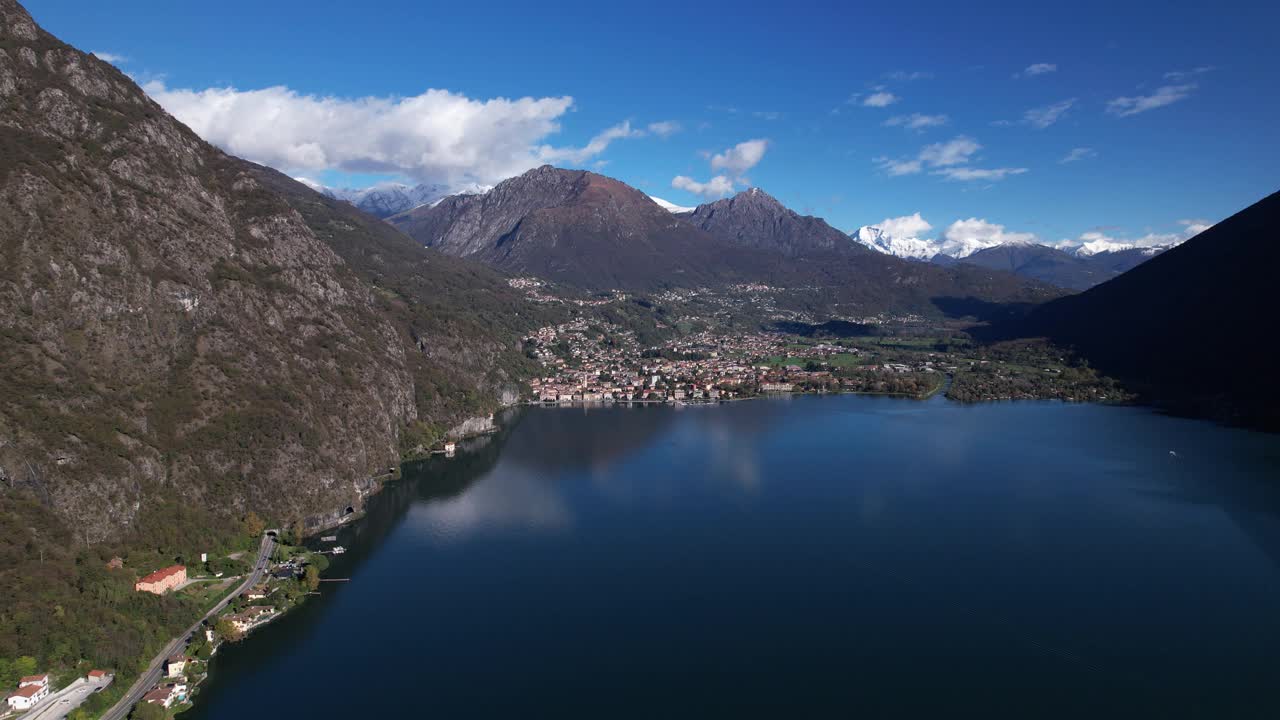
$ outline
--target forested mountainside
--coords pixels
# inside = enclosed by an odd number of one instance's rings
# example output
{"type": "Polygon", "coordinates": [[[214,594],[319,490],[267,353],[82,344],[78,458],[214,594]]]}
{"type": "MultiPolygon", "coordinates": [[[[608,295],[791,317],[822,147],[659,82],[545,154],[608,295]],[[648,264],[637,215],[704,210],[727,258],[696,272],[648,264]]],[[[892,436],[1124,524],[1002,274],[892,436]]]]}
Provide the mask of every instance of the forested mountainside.
{"type": "Polygon", "coordinates": [[[171,117],[115,68],[44,33],[13,0],[0,0],[0,460],[0,497],[29,491],[73,528],[78,542],[90,544],[127,535],[175,508],[228,521],[252,508],[282,522],[349,503],[359,482],[397,462],[403,435],[412,443],[433,439],[469,415],[491,411],[525,363],[517,347],[524,303],[493,271],[429,251],[376,220],[273,172],[227,156],[171,117]]]}
{"type": "Polygon", "coordinates": [[[1038,335],[1075,349],[1099,369],[1122,380],[1149,399],[1177,410],[1275,430],[1280,429],[1280,391],[1270,378],[1274,357],[1263,349],[1274,325],[1275,299],[1270,285],[1280,254],[1280,193],[1273,194],[1179,246],[1163,253],[1109,281],[1080,294],[1055,300],[1035,309],[1025,320],[1003,328],[1005,334],[1038,335]]]}

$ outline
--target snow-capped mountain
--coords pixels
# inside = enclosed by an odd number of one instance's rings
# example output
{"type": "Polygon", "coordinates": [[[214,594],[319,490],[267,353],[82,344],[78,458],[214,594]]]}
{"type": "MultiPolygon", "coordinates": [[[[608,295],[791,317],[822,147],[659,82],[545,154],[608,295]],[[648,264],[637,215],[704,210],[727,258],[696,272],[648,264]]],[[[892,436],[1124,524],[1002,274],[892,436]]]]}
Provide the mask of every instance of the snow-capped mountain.
{"type": "Polygon", "coordinates": [[[686,213],[693,212],[696,208],[677,205],[659,197],[653,196],[649,196],[656,204],[674,214],[686,213]]]}
{"type": "Polygon", "coordinates": [[[998,232],[977,234],[964,232],[965,221],[961,221],[951,227],[943,238],[935,239],[895,235],[878,226],[864,226],[849,235],[853,240],[877,251],[907,259],[928,261],[940,255],[956,259],[962,259],[982,250],[1004,246],[1022,246],[1035,242],[1030,234],[1004,232],[1002,228],[998,232]]]}
{"type": "Polygon", "coordinates": [[[1137,243],[1104,239],[1097,239],[1082,244],[1067,251],[1079,257],[1088,257],[1104,253],[1111,253],[1132,250],[1140,250],[1147,255],[1153,255],[1176,246],[1179,242],[1157,245],[1142,245],[1137,243]]]}
{"type": "Polygon", "coordinates": [[[907,259],[927,261],[941,253],[941,245],[934,240],[911,237],[896,237],[875,226],[864,226],[850,234],[853,240],[879,252],[907,259]]]}
{"type": "Polygon", "coordinates": [[[421,184],[413,186],[402,183],[382,183],[363,189],[341,188],[330,188],[304,178],[296,179],[317,191],[341,200],[345,200],[363,211],[380,218],[385,218],[424,205],[431,205],[450,195],[463,194],[483,194],[492,187],[473,183],[457,186],[438,184],[421,184]]]}

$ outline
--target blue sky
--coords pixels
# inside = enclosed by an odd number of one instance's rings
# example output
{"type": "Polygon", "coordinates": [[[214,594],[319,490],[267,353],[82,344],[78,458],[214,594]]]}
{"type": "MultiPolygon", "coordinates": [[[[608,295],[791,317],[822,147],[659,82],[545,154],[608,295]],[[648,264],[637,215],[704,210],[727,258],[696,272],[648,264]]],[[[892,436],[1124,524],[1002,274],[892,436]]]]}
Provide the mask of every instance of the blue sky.
{"type": "Polygon", "coordinates": [[[1119,238],[1183,232],[1182,219],[1218,220],[1280,188],[1280,45],[1274,42],[1280,11],[1278,3],[1031,3],[978,7],[952,2],[880,3],[865,9],[801,2],[760,8],[746,3],[426,3],[404,0],[175,3],[169,0],[28,0],[27,7],[47,29],[83,49],[109,55],[198,131],[230,150],[330,184],[394,177],[440,182],[489,181],[539,161],[594,169],[686,206],[707,199],[671,186],[678,175],[702,184],[762,187],[798,211],[821,215],[842,230],[918,212],[940,232],[956,219],[976,217],[1052,242],[1094,231],[1119,238]],[[738,153],[725,152],[749,140],[765,140],[738,153]],[[524,104],[491,102],[496,98],[531,98],[524,104]]]}

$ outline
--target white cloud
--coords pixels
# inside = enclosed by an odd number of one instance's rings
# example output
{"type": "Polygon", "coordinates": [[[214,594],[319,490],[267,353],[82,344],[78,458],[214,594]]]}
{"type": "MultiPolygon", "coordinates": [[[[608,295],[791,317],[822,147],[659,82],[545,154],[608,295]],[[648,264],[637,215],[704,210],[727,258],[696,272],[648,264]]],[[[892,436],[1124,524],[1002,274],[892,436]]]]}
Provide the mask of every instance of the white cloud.
{"type": "Polygon", "coordinates": [[[1182,219],[1177,222],[1184,226],[1184,234],[1188,239],[1205,231],[1213,227],[1213,223],[1203,219],[1182,219]]]}
{"type": "Polygon", "coordinates": [[[537,153],[542,161],[553,163],[559,163],[582,164],[604,152],[614,140],[640,137],[644,136],[644,131],[632,128],[629,120],[606,129],[592,138],[586,145],[580,148],[557,148],[547,145],[540,147],[537,153]]]}
{"type": "Polygon", "coordinates": [[[1024,114],[1024,122],[1039,129],[1045,129],[1057,122],[1076,102],[1075,97],[1045,106],[1028,110],[1024,114]]]}
{"type": "Polygon", "coordinates": [[[987,169],[966,167],[951,167],[934,170],[931,174],[942,176],[949,180],[962,181],[975,181],[979,180],[996,181],[1009,176],[1022,174],[1028,172],[1027,168],[1004,167],[987,169]]]}
{"type": "Polygon", "coordinates": [[[918,238],[934,228],[931,224],[921,217],[921,213],[917,212],[911,215],[885,219],[876,225],[887,235],[898,238],[918,238]]]}
{"type": "Polygon", "coordinates": [[[1070,150],[1059,162],[1062,164],[1072,163],[1080,160],[1093,157],[1097,154],[1094,149],[1086,147],[1078,147],[1070,150]]]}
{"type": "Polygon", "coordinates": [[[993,181],[1028,172],[1027,168],[1007,167],[986,169],[971,167],[969,163],[982,146],[970,137],[958,136],[949,141],[927,145],[913,158],[893,159],[882,156],[873,160],[891,176],[918,174],[929,168],[931,174],[950,180],[963,181],[985,180],[993,181]]]}
{"type": "MultiPolygon", "coordinates": [[[[282,86],[245,91],[232,88],[172,89],[153,81],[144,87],[154,99],[205,139],[234,154],[282,169],[303,171],[336,170],[345,172],[399,174],[424,182],[458,183],[468,181],[491,184],[543,163],[559,150],[540,143],[560,129],[558,122],[574,103],[570,97],[477,100],[445,90],[429,90],[414,97],[370,97],[350,99],[301,94],[282,86]]],[[[626,123],[599,134],[585,149],[564,151],[582,158],[631,132],[626,123]]]]}
{"type": "Polygon", "coordinates": [[[988,222],[984,219],[972,217],[966,220],[956,220],[943,232],[944,246],[957,250],[972,248],[979,249],[1009,243],[1035,243],[1037,239],[1033,233],[1007,231],[1004,225],[988,222]]]}
{"type": "Polygon", "coordinates": [[[91,54],[101,60],[114,65],[120,65],[128,62],[128,58],[122,55],[108,52],[98,51],[92,51],[91,54]]]}
{"type": "Polygon", "coordinates": [[[879,91],[863,98],[861,104],[867,107],[883,108],[901,101],[901,98],[888,91],[879,91]]]}
{"type": "Polygon", "coordinates": [[[683,175],[677,176],[672,181],[672,187],[708,198],[720,198],[733,193],[738,185],[749,184],[744,174],[761,161],[769,146],[769,140],[760,138],[744,141],[719,153],[702,153],[708,158],[712,171],[720,173],[704,183],[683,175]]]}
{"type": "Polygon", "coordinates": [[[681,175],[674,178],[671,184],[673,188],[683,190],[704,197],[714,199],[724,197],[733,193],[735,189],[735,183],[733,179],[723,175],[716,176],[705,182],[699,182],[689,177],[681,175]]]}
{"type": "Polygon", "coordinates": [[[919,159],[895,160],[882,156],[874,159],[882,169],[886,171],[890,176],[900,176],[920,173],[923,169],[923,162],[919,159]]]}
{"type": "Polygon", "coordinates": [[[1193,83],[1186,84],[1162,86],[1150,94],[1115,98],[1107,102],[1107,112],[1123,117],[1129,116],[1168,105],[1186,98],[1198,87],[1193,83]]]}
{"type": "Polygon", "coordinates": [[[648,132],[659,137],[665,138],[675,134],[681,132],[683,128],[678,122],[672,121],[662,121],[651,123],[647,126],[648,132]]]}
{"type": "Polygon", "coordinates": [[[1056,72],[1058,68],[1056,64],[1048,63],[1036,63],[1027,67],[1020,72],[1014,75],[1015,78],[1022,77],[1032,77],[1049,73],[1056,72]]]}
{"type": "Polygon", "coordinates": [[[970,159],[981,147],[974,139],[964,136],[959,136],[949,141],[931,144],[924,147],[919,154],[919,159],[926,164],[935,167],[941,167],[957,165],[967,163],[970,159]]]}
{"type": "Polygon", "coordinates": [[[950,119],[945,114],[929,115],[918,113],[906,115],[893,116],[884,122],[884,126],[895,127],[902,127],[914,130],[919,130],[946,125],[950,119]]]}
{"type": "Polygon", "coordinates": [[[1187,71],[1173,71],[1164,73],[1164,78],[1170,80],[1178,81],[1182,80],[1209,72],[1215,69],[1214,66],[1200,66],[1187,71]]]}
{"type": "Polygon", "coordinates": [[[753,111],[752,115],[757,118],[772,121],[777,120],[783,117],[783,113],[776,111],[753,111]]]}
{"type": "Polygon", "coordinates": [[[763,158],[768,146],[768,139],[753,139],[739,143],[733,147],[711,157],[710,164],[713,171],[724,170],[735,176],[739,176],[754,167],[763,158]]]}

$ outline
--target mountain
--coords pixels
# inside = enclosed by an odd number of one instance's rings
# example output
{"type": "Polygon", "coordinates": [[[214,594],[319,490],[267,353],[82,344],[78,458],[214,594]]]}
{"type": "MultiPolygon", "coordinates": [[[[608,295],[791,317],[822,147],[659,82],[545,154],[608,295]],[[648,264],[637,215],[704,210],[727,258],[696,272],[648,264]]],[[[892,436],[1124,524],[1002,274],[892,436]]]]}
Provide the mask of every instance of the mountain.
{"type": "Polygon", "coordinates": [[[693,212],[696,208],[690,207],[680,206],[658,197],[654,196],[649,196],[656,204],[674,214],[681,214],[693,212]]]}
{"type": "Polygon", "coordinates": [[[864,226],[850,234],[853,242],[888,255],[950,267],[963,263],[1009,272],[1066,289],[1080,290],[1086,289],[1128,270],[1162,252],[1170,246],[1135,246],[1112,242],[1108,245],[1088,243],[1069,251],[1026,240],[982,240],[971,238],[960,240],[938,240],[896,236],[876,226],[864,226]]]}
{"type": "Polygon", "coordinates": [[[477,259],[509,273],[536,276],[588,289],[652,290],[662,288],[722,287],[741,283],[762,283],[772,287],[804,289],[806,310],[828,312],[837,307],[850,314],[888,311],[937,312],[933,297],[979,297],[991,301],[1032,301],[1054,296],[1056,292],[1003,273],[974,268],[947,270],[868,251],[819,218],[798,215],[758,188],[699,207],[690,213],[673,215],[643,193],[619,181],[590,172],[542,166],[500,184],[483,196],[457,196],[389,218],[388,222],[428,246],[456,256],[477,259]]]}
{"type": "Polygon", "coordinates": [[[1276,304],[1271,285],[1280,255],[1280,193],[1275,193],[1181,244],[1086,292],[1056,300],[1033,310],[1024,321],[1004,327],[1005,334],[1047,337],[1057,343],[1075,348],[1101,370],[1124,380],[1150,400],[1183,412],[1206,415],[1280,431],[1280,391],[1273,379],[1273,354],[1266,350],[1276,304]]]}
{"type": "Polygon", "coordinates": [[[659,206],[645,194],[614,179],[586,171],[561,169],[546,165],[500,183],[484,195],[454,195],[428,207],[422,207],[388,218],[388,222],[426,245],[451,255],[479,260],[508,273],[541,277],[582,287],[638,289],[675,285],[696,286],[722,278],[718,244],[693,226],[659,206]]]}
{"type": "Polygon", "coordinates": [[[433,204],[452,194],[481,194],[488,191],[491,187],[472,183],[460,186],[449,186],[441,184],[421,184],[414,186],[401,183],[384,183],[361,189],[329,188],[304,178],[296,179],[312,189],[334,198],[346,201],[368,214],[384,219],[420,206],[433,204]]]}
{"type": "Polygon", "coordinates": [[[812,252],[841,252],[866,253],[862,248],[850,242],[848,237],[819,218],[799,215],[759,188],[751,188],[732,197],[700,205],[686,218],[691,224],[736,247],[779,252],[789,258],[812,252]]]}
{"type": "Polygon", "coordinates": [[[15,0],[0,0],[0,408],[0,510],[34,497],[82,547],[122,539],[156,548],[165,532],[213,542],[248,509],[281,524],[359,504],[370,477],[397,463],[403,452],[495,407],[527,363],[518,350],[518,337],[534,311],[493,271],[430,251],[366,214],[268,169],[225,155],[175,120],[116,68],[57,40],[38,27],[15,0]]]}
{"type": "Polygon", "coordinates": [[[881,228],[873,226],[863,226],[849,235],[854,241],[876,251],[906,259],[928,261],[939,255],[941,250],[940,246],[932,240],[911,237],[903,238],[892,235],[881,228]]]}
{"type": "Polygon", "coordinates": [[[1011,239],[1007,236],[994,238],[958,237],[948,237],[941,239],[930,239],[896,235],[878,226],[863,226],[849,235],[854,241],[876,251],[908,259],[929,261],[941,256],[954,259],[962,259],[980,251],[1004,245],[1026,245],[1032,243],[1031,237],[1011,239]]]}

